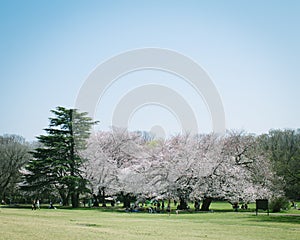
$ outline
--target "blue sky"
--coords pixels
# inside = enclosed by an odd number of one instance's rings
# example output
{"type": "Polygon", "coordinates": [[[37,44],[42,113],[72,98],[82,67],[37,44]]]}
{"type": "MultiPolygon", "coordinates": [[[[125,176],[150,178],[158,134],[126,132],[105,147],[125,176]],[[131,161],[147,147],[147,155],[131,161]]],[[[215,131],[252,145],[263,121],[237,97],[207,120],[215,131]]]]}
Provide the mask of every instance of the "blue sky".
{"type": "MultiPolygon", "coordinates": [[[[9,133],[19,134],[30,140],[39,135],[48,124],[49,111],[57,106],[73,107],[80,88],[92,70],[101,63],[113,56],[128,50],[146,47],[154,47],[171,49],[190,57],[206,70],[211,77],[221,96],[226,116],[226,126],[230,129],[242,129],[254,133],[266,132],[272,128],[298,128],[300,117],[299,103],[300,75],[300,1],[295,1],[174,1],[16,1],[0,0],[0,85],[1,108],[0,134],[9,133]]],[[[147,83],[162,83],[177,90],[185,97],[196,113],[203,132],[211,131],[209,114],[201,98],[197,98],[181,80],[173,76],[162,73],[146,71],[123,77],[112,86],[98,105],[96,118],[100,121],[99,129],[108,129],[112,109],[120,97],[136,86],[147,83]]],[[[161,125],[171,132],[179,128],[169,112],[157,107],[151,106],[140,110],[134,115],[130,124],[131,129],[137,128],[147,130],[153,125],[161,125]]]]}

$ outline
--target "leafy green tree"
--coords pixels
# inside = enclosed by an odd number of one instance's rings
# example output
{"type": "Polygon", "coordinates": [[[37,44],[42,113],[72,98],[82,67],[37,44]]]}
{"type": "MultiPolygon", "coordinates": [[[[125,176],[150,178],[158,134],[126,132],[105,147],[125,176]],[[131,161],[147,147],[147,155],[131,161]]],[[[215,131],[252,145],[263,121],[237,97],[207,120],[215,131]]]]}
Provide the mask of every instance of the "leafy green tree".
{"type": "Polygon", "coordinates": [[[278,176],[283,180],[285,193],[288,198],[293,199],[300,199],[300,149],[300,129],[294,130],[286,129],[288,130],[272,130],[267,134],[261,137],[263,143],[265,147],[269,152],[272,163],[275,171],[278,176]]]}
{"type": "Polygon", "coordinates": [[[25,175],[26,184],[23,188],[30,190],[37,190],[39,193],[56,190],[59,194],[64,204],[66,206],[71,198],[72,207],[78,207],[79,203],[79,194],[85,192],[87,180],[82,177],[81,167],[84,161],[84,159],[80,157],[79,152],[86,148],[86,140],[89,136],[91,127],[95,123],[87,115],[87,113],[80,113],[75,109],[67,109],[63,107],[57,107],[56,109],[51,111],[55,117],[49,119],[50,121],[49,127],[45,129],[48,135],[42,135],[37,138],[41,146],[37,148],[32,152],[33,158],[26,167],[27,172],[25,175]]]}
{"type": "Polygon", "coordinates": [[[5,200],[6,196],[11,193],[16,189],[16,185],[20,180],[20,175],[21,177],[20,170],[26,163],[29,159],[29,155],[28,153],[29,149],[29,145],[25,141],[23,137],[15,135],[5,135],[0,137],[0,194],[1,200],[5,200]]]}

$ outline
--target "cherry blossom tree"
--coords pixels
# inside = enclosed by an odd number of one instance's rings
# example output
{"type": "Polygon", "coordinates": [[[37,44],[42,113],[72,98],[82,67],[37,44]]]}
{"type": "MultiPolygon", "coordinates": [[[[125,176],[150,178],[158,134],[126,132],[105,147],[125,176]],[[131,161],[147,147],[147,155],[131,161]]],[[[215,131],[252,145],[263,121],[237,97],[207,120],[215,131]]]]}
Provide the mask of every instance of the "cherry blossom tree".
{"type": "Polygon", "coordinates": [[[265,156],[263,151],[259,147],[258,142],[254,136],[248,135],[242,132],[230,132],[225,136],[218,138],[214,145],[210,154],[210,163],[213,166],[204,178],[199,178],[199,182],[197,184],[203,193],[204,202],[201,209],[207,211],[212,198],[217,198],[227,200],[232,203],[236,203],[240,201],[250,202],[258,198],[266,198],[270,197],[271,193],[272,180],[273,176],[267,156],[265,156]]]}
{"type": "Polygon", "coordinates": [[[115,129],[110,132],[99,132],[91,138],[87,150],[82,154],[88,159],[85,171],[93,192],[102,192],[102,196],[105,197],[104,190],[110,194],[121,193],[125,196],[131,194],[148,198],[178,199],[180,203],[178,208],[183,209],[187,208],[187,200],[204,200],[201,209],[207,211],[213,198],[228,200],[230,203],[241,201],[249,202],[258,198],[270,196],[273,176],[269,164],[268,157],[259,145],[256,137],[242,132],[228,132],[224,137],[213,134],[195,135],[177,135],[165,140],[148,139],[137,133],[131,133],[125,130],[115,129]]]}
{"type": "Polygon", "coordinates": [[[88,146],[86,150],[81,153],[87,160],[84,166],[85,177],[89,180],[90,184],[91,190],[96,198],[100,198],[104,207],[105,205],[105,197],[107,194],[112,195],[118,193],[122,193],[126,199],[131,193],[137,194],[138,192],[142,192],[143,182],[140,178],[142,175],[138,173],[141,160],[145,154],[144,155],[143,146],[144,139],[139,133],[129,133],[128,131],[121,129],[114,129],[113,131],[107,132],[99,132],[93,135],[89,140],[88,146]]]}

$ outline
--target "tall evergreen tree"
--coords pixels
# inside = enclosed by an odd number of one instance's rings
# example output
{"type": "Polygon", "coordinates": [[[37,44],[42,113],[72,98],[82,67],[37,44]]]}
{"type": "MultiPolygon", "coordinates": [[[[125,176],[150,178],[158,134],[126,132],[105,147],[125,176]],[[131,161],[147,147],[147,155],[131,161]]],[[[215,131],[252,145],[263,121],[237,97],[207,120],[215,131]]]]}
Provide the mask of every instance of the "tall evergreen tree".
{"type": "Polygon", "coordinates": [[[30,190],[34,189],[41,193],[45,191],[58,191],[64,205],[67,205],[70,198],[71,200],[72,207],[78,207],[79,203],[79,194],[86,191],[86,180],[82,176],[80,168],[84,161],[79,155],[80,151],[86,148],[86,140],[89,136],[91,127],[95,123],[87,115],[87,113],[81,113],[74,109],[67,109],[63,107],[58,107],[50,112],[54,113],[54,117],[49,119],[50,121],[49,127],[45,129],[48,135],[41,135],[37,138],[41,146],[37,148],[32,153],[33,158],[26,167],[27,172],[25,175],[25,184],[24,188],[30,190]]]}

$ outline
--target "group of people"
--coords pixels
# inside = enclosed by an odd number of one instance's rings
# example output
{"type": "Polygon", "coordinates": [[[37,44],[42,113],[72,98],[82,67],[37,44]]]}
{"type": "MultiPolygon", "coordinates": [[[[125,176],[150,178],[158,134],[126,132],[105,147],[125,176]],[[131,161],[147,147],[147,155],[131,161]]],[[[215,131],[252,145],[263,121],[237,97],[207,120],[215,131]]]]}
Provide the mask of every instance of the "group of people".
{"type": "MultiPolygon", "coordinates": [[[[32,210],[36,210],[36,209],[40,210],[40,200],[38,199],[34,199],[32,202],[32,207],[31,205],[32,210]]],[[[56,209],[53,205],[52,201],[51,200],[48,208],[51,209],[56,209]]]]}
{"type": "Polygon", "coordinates": [[[167,207],[165,207],[165,202],[163,201],[161,202],[157,200],[152,201],[154,202],[150,201],[142,202],[142,203],[141,207],[137,201],[135,204],[131,204],[130,208],[126,208],[125,212],[137,212],[147,210],[149,214],[150,213],[158,213],[165,212],[165,211],[170,214],[171,210],[170,202],[169,204],[168,202],[167,207]],[[149,206],[147,208],[147,205],[151,205],[149,206]]]}
{"type": "Polygon", "coordinates": [[[171,210],[170,202],[169,201],[166,208],[165,207],[165,203],[163,200],[160,204],[160,201],[156,200],[154,201],[153,201],[152,205],[148,208],[148,212],[151,213],[156,213],[165,212],[165,210],[167,211],[166,212],[170,214],[171,210]]]}
{"type": "MultiPolygon", "coordinates": [[[[237,212],[239,208],[239,206],[237,202],[236,202],[232,204],[232,206],[235,212],[237,212]]],[[[241,206],[242,211],[243,210],[247,210],[248,208],[248,207],[247,203],[243,204],[241,206]]]]}
{"type": "MultiPolygon", "coordinates": [[[[161,208],[159,203],[158,206],[153,206],[155,207],[150,206],[148,209],[148,212],[151,213],[157,213],[164,212],[165,210],[164,202],[162,202],[162,206],[161,208]]],[[[169,215],[171,212],[171,208],[169,202],[166,208],[166,211],[169,215]]]]}
{"type": "Polygon", "coordinates": [[[247,203],[243,204],[241,206],[242,211],[243,210],[247,210],[248,208],[248,207],[247,203]]]}
{"type": "Polygon", "coordinates": [[[36,200],[37,199],[33,200],[32,205],[32,210],[34,210],[39,209],[40,211],[40,201],[38,199],[36,200]]]}

